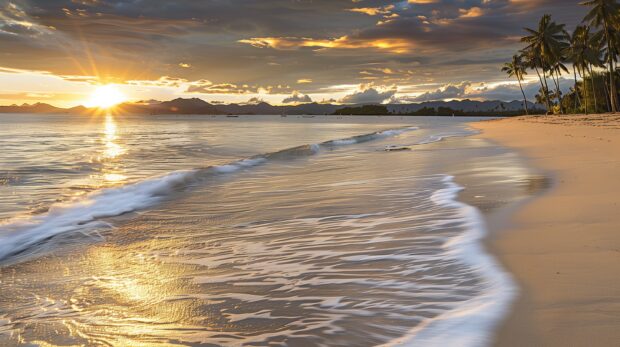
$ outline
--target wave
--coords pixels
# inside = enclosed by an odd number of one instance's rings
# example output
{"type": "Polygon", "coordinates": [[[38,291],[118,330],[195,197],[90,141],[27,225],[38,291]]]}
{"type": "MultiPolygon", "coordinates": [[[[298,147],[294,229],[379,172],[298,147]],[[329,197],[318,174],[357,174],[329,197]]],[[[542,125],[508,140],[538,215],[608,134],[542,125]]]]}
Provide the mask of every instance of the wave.
{"type": "Polygon", "coordinates": [[[448,138],[457,137],[464,137],[474,135],[480,133],[477,131],[469,130],[465,130],[465,131],[449,133],[432,134],[423,139],[412,144],[404,145],[390,145],[386,146],[384,150],[388,152],[407,151],[412,150],[414,146],[418,146],[425,145],[440,142],[448,138]]]}
{"type": "Polygon", "coordinates": [[[423,139],[412,144],[400,146],[385,148],[388,150],[411,149],[411,147],[430,144],[443,141],[448,138],[457,137],[463,137],[475,135],[479,133],[479,131],[469,130],[463,130],[465,131],[446,133],[432,134],[423,139]]]}
{"type": "Polygon", "coordinates": [[[162,176],[150,178],[139,182],[115,188],[102,189],[72,201],[52,205],[48,211],[44,214],[12,219],[0,225],[0,262],[16,261],[32,255],[47,251],[53,247],[52,239],[58,236],[76,232],[88,236],[92,233],[96,233],[98,229],[112,227],[100,219],[126,214],[145,209],[154,205],[173,193],[199,182],[214,174],[226,174],[256,166],[269,161],[292,159],[314,155],[324,150],[330,150],[340,146],[362,143],[400,134],[419,129],[415,127],[404,127],[355,136],[349,138],[327,141],[317,144],[305,145],[243,159],[228,164],[190,170],[176,171],[162,176]]]}
{"type": "Polygon", "coordinates": [[[446,187],[435,192],[431,198],[432,202],[441,206],[455,209],[464,224],[465,232],[445,243],[444,247],[447,254],[459,260],[472,268],[474,273],[485,279],[482,283],[483,289],[480,294],[459,304],[458,306],[424,322],[402,337],[391,341],[381,347],[422,346],[457,346],[469,347],[490,345],[492,333],[501,319],[506,313],[512,301],[516,295],[517,289],[512,279],[483,248],[481,241],[486,236],[486,228],[483,217],[477,208],[458,201],[457,196],[463,188],[453,182],[453,176],[445,176],[444,181],[446,187]]]}
{"type": "Polygon", "coordinates": [[[433,134],[428,136],[427,138],[421,141],[416,143],[415,145],[420,145],[429,144],[442,141],[445,139],[453,137],[458,137],[469,136],[474,135],[480,133],[477,131],[463,131],[465,132],[447,133],[433,134]]]}

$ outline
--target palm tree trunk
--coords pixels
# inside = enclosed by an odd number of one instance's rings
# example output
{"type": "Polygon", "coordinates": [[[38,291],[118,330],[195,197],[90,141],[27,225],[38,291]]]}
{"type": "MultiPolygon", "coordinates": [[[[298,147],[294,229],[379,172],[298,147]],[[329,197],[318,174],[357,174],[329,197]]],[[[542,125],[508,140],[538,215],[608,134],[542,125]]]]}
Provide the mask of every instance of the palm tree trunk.
{"type": "Polygon", "coordinates": [[[541,86],[541,88],[543,91],[543,96],[545,96],[545,105],[547,109],[547,113],[550,111],[549,104],[545,95],[544,94],[545,94],[544,89],[545,91],[545,85],[543,84],[543,80],[541,76],[537,66],[535,64],[534,66],[535,70],[538,76],[541,86]]]}
{"type": "Polygon", "coordinates": [[[612,85],[612,90],[610,90],[610,93],[614,93],[614,98],[616,105],[616,112],[620,112],[620,102],[619,98],[620,94],[618,91],[617,84],[617,78],[616,80],[617,75],[616,71],[618,67],[617,66],[617,62],[615,62],[611,64],[613,64],[611,78],[610,84],[612,85]]]}
{"type": "Polygon", "coordinates": [[[585,113],[587,116],[588,112],[588,96],[587,79],[585,76],[585,71],[579,71],[580,74],[582,78],[583,83],[583,87],[585,103],[585,113]]]}
{"type": "Polygon", "coordinates": [[[573,63],[574,82],[575,103],[575,113],[578,113],[579,111],[579,104],[581,103],[579,94],[578,89],[577,73],[575,65],[573,63]]]}
{"type": "Polygon", "coordinates": [[[609,24],[605,23],[605,35],[607,43],[608,55],[608,63],[610,83],[609,82],[610,89],[609,87],[610,97],[611,111],[615,113],[618,112],[617,94],[614,75],[613,52],[611,41],[609,35],[609,30],[608,25],[609,24]]]}
{"type": "Polygon", "coordinates": [[[527,115],[529,115],[528,107],[527,102],[527,100],[523,89],[522,86],[520,78],[518,78],[519,87],[520,87],[524,100],[524,106],[526,114],[527,115]]]}
{"type": "Polygon", "coordinates": [[[591,80],[591,86],[593,94],[594,104],[594,113],[598,113],[597,97],[596,88],[595,77],[593,73],[591,65],[589,67],[589,73],[591,80]]]}
{"type": "Polygon", "coordinates": [[[550,103],[549,92],[546,73],[545,69],[543,67],[543,74],[544,88],[543,92],[545,99],[548,111],[549,112],[551,112],[552,111],[550,103]]]}
{"type": "Polygon", "coordinates": [[[559,84],[559,76],[557,80],[556,79],[556,75],[554,71],[551,71],[551,75],[552,81],[553,81],[556,88],[556,99],[558,100],[558,104],[560,109],[560,114],[564,114],[561,96],[559,84]]]}
{"type": "Polygon", "coordinates": [[[560,72],[558,72],[556,76],[556,87],[558,103],[560,107],[560,112],[561,114],[565,114],[566,113],[562,102],[563,100],[563,96],[561,92],[560,83],[560,79],[559,81],[560,76],[560,72]]]}
{"type": "Polygon", "coordinates": [[[605,97],[607,112],[611,112],[611,100],[609,88],[609,85],[606,79],[606,77],[604,77],[604,84],[603,82],[604,87],[605,97]]]}

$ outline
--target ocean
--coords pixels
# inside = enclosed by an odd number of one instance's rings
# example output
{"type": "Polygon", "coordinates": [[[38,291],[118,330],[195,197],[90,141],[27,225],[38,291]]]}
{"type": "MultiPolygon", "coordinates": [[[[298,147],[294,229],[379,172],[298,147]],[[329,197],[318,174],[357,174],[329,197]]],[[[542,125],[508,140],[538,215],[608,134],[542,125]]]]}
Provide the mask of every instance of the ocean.
{"type": "Polygon", "coordinates": [[[457,117],[215,116],[134,116],[112,115],[95,116],[0,114],[0,345],[64,346],[83,345],[142,346],[485,346],[492,342],[493,332],[507,312],[519,289],[485,247],[486,217],[535,193],[537,177],[517,154],[476,137],[467,124],[478,119],[457,117]]]}

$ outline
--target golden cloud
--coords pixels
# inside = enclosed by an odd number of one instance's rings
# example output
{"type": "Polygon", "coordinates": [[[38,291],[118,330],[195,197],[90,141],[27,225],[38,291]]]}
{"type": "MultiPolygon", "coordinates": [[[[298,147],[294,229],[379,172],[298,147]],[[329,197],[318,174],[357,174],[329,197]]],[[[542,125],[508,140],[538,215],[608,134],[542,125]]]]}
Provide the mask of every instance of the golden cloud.
{"type": "MultiPolygon", "coordinates": [[[[164,87],[177,88],[189,82],[187,79],[180,78],[167,76],[163,76],[156,80],[132,80],[126,81],[127,86],[128,85],[146,87],[164,87]]],[[[206,80],[201,80],[196,82],[207,83],[212,83],[206,80]]]]}
{"type": "Polygon", "coordinates": [[[290,86],[286,85],[266,86],[261,86],[244,84],[240,85],[232,83],[223,83],[215,84],[207,80],[199,80],[187,84],[186,93],[209,94],[281,94],[290,92],[290,86]]]}
{"type": "Polygon", "coordinates": [[[400,54],[409,52],[413,47],[413,43],[407,40],[398,38],[370,39],[354,39],[346,35],[335,39],[319,39],[296,37],[262,37],[239,40],[238,42],[249,44],[258,48],[271,48],[279,50],[292,50],[305,47],[319,49],[325,48],[336,49],[360,49],[369,48],[388,51],[392,53],[400,54]]]}
{"type": "Polygon", "coordinates": [[[354,8],[348,9],[348,11],[366,14],[372,16],[389,14],[390,12],[394,7],[394,5],[388,5],[390,6],[378,7],[374,7],[354,8]]]}
{"type": "Polygon", "coordinates": [[[474,18],[482,16],[484,14],[484,10],[479,7],[473,7],[469,9],[459,9],[460,18],[474,18]]]}
{"type": "Polygon", "coordinates": [[[437,3],[441,0],[408,0],[408,3],[413,4],[430,4],[437,3]]]}

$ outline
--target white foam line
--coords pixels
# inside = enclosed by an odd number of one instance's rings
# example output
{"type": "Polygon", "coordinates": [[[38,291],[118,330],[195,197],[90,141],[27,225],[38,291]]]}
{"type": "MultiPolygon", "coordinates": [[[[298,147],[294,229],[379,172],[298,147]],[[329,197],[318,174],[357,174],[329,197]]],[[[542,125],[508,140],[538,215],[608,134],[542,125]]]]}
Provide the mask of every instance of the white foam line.
{"type": "Polygon", "coordinates": [[[85,228],[104,225],[96,222],[100,218],[115,216],[144,208],[157,202],[176,185],[185,184],[197,171],[177,171],[164,176],[145,180],[141,182],[120,187],[100,190],[73,201],[53,205],[47,213],[23,219],[17,219],[0,226],[0,260],[18,252],[25,250],[34,245],[56,235],[85,228]]]}
{"type": "Polygon", "coordinates": [[[474,135],[478,133],[476,132],[471,131],[473,132],[452,133],[442,134],[436,134],[428,136],[426,139],[416,143],[416,145],[420,145],[429,144],[442,141],[447,138],[456,137],[464,137],[474,135]]]}
{"type": "MultiPolygon", "coordinates": [[[[229,164],[202,169],[175,171],[166,175],[147,179],[139,182],[119,187],[103,189],[71,201],[52,205],[47,213],[33,216],[12,219],[0,225],[0,261],[12,256],[57,235],[72,232],[82,232],[100,227],[109,227],[108,224],[100,222],[101,218],[117,216],[122,214],[145,209],[159,202],[178,187],[183,187],[197,180],[197,175],[207,170],[222,174],[232,173],[241,169],[255,166],[269,160],[262,155],[233,162],[229,164]]],[[[402,128],[404,129],[388,130],[371,134],[372,138],[388,136],[394,136],[416,128],[402,128]]],[[[341,145],[358,143],[349,139],[331,141],[333,145],[341,145]]],[[[309,146],[314,154],[319,152],[319,145],[314,144],[309,146]]]]}
{"type": "Polygon", "coordinates": [[[458,201],[457,194],[463,189],[454,182],[452,176],[446,176],[443,181],[448,186],[434,193],[431,199],[435,204],[457,209],[460,217],[464,219],[466,231],[457,237],[451,239],[444,246],[447,253],[470,267],[481,277],[484,288],[481,294],[462,303],[453,309],[431,319],[425,321],[404,336],[386,343],[382,347],[409,346],[451,346],[470,347],[491,345],[493,332],[500,320],[506,313],[512,301],[516,295],[517,289],[512,279],[482,247],[481,240],[486,236],[486,227],[481,213],[474,207],[458,201]]]}
{"type": "Polygon", "coordinates": [[[340,146],[349,145],[376,139],[380,139],[386,137],[398,136],[399,135],[409,131],[418,130],[418,127],[405,127],[403,128],[386,130],[373,133],[369,134],[361,135],[343,139],[327,141],[320,144],[322,145],[333,146],[340,146]]]}
{"type": "Polygon", "coordinates": [[[235,172],[243,168],[259,165],[264,162],[265,158],[258,157],[240,160],[229,164],[201,169],[175,171],[166,175],[150,178],[136,183],[114,188],[108,188],[93,192],[77,199],[62,203],[52,205],[47,213],[26,218],[16,218],[0,225],[0,261],[56,235],[84,230],[93,230],[97,227],[110,227],[107,223],[100,222],[99,219],[116,216],[144,209],[154,205],[172,192],[197,181],[199,173],[209,170],[223,174],[235,172]]]}

